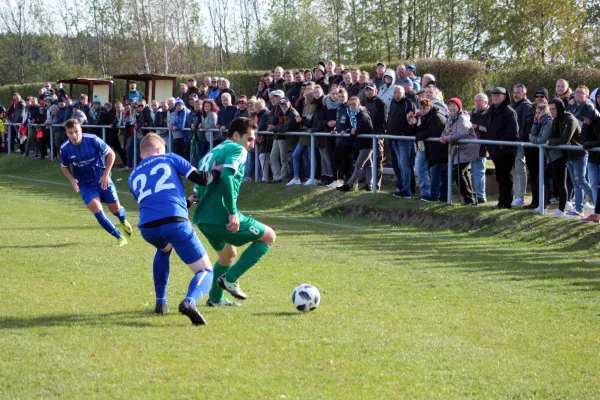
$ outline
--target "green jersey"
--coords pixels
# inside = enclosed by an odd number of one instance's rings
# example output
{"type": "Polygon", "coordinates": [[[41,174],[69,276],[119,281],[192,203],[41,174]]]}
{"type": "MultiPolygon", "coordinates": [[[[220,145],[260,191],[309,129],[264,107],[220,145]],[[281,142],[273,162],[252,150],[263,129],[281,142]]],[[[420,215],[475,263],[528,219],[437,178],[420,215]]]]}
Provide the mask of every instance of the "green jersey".
{"type": "Polygon", "coordinates": [[[199,171],[211,171],[213,163],[223,166],[221,179],[206,186],[195,185],[196,196],[199,200],[192,218],[193,224],[229,224],[229,214],[240,214],[236,207],[237,200],[244,177],[247,152],[240,144],[227,140],[214,148],[201,159],[198,167],[199,171]]]}

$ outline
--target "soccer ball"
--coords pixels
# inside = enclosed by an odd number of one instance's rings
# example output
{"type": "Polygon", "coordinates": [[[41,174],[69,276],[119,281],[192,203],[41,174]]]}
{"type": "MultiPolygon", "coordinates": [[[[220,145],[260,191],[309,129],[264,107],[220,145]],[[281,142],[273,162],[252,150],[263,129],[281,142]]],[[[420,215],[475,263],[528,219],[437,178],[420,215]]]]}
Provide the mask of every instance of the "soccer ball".
{"type": "Polygon", "coordinates": [[[309,284],[303,284],[294,289],[292,296],[292,301],[297,310],[304,312],[309,312],[315,309],[319,306],[320,300],[320,294],[319,290],[315,287],[309,284]]]}

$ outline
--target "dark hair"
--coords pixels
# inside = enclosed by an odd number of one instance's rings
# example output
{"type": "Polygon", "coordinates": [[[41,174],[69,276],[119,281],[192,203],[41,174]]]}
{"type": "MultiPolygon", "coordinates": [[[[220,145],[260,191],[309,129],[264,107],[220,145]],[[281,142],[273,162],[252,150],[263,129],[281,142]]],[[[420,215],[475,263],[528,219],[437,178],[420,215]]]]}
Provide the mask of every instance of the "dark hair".
{"type": "Polygon", "coordinates": [[[419,101],[419,106],[422,107],[432,107],[433,104],[431,100],[427,99],[423,99],[419,101]]]}
{"type": "Polygon", "coordinates": [[[258,130],[258,125],[251,119],[244,117],[238,117],[232,121],[229,128],[227,137],[231,139],[236,131],[242,136],[248,133],[251,129],[258,130]]]}
{"type": "Polygon", "coordinates": [[[219,109],[215,101],[207,99],[205,99],[202,106],[203,114],[204,112],[204,108],[207,103],[211,105],[211,112],[213,112],[218,113],[219,109]]]}

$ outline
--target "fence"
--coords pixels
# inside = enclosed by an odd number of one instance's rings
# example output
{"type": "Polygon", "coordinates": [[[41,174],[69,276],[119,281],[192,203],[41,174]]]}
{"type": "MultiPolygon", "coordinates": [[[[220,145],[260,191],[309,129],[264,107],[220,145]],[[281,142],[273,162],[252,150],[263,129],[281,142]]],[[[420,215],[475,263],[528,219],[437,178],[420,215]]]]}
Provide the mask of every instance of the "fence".
{"type": "MultiPolygon", "coordinates": [[[[450,148],[459,144],[465,144],[469,143],[498,146],[538,148],[539,156],[539,177],[538,181],[539,193],[539,205],[545,204],[544,197],[544,185],[545,149],[564,150],[584,150],[581,146],[566,145],[556,146],[539,145],[527,142],[515,142],[472,139],[462,139],[452,144],[448,144],[447,193],[447,203],[452,205],[452,182],[453,158],[450,152],[450,148]]],[[[377,194],[377,144],[379,139],[415,141],[415,137],[403,136],[379,135],[360,135],[360,138],[372,138],[372,192],[377,194]]],[[[310,178],[315,186],[316,164],[315,137],[350,137],[349,133],[343,135],[327,133],[285,132],[286,136],[311,136],[310,157],[310,178]]],[[[54,160],[54,128],[64,127],[60,125],[51,125],[29,124],[35,127],[49,127],[50,131],[51,159],[54,160]]],[[[151,131],[168,131],[168,149],[171,149],[173,128],[151,127],[140,129],[151,131]]],[[[255,182],[259,181],[259,152],[254,150],[255,182]]],[[[87,125],[83,128],[91,128],[102,129],[102,138],[106,142],[106,129],[112,129],[112,126],[87,125]]],[[[134,159],[134,167],[137,167],[137,134],[135,133],[130,137],[133,141],[134,159]]],[[[214,148],[214,133],[222,133],[217,129],[200,131],[209,132],[209,149],[214,148]]],[[[9,128],[8,143],[8,154],[11,153],[13,129],[9,128]]],[[[274,135],[274,133],[262,131],[256,133],[262,135],[274,135]]],[[[7,123],[5,125],[18,127],[20,123],[7,123]]],[[[439,142],[439,138],[430,138],[426,141],[439,142]]],[[[600,148],[586,149],[586,151],[600,151],[600,148]]],[[[193,131],[189,128],[185,128],[180,131],[193,131]]],[[[545,208],[541,207],[543,213],[545,214],[545,208]]]]}

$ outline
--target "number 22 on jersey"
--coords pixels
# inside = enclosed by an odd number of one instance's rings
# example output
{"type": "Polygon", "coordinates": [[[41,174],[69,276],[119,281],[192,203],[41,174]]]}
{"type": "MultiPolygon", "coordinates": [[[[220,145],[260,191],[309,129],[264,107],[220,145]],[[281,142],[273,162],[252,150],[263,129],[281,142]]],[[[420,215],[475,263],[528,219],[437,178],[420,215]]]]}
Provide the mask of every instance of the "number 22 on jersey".
{"type": "Polygon", "coordinates": [[[174,183],[165,183],[171,175],[170,165],[163,163],[157,165],[151,170],[150,175],[153,176],[157,174],[159,170],[163,171],[162,175],[155,184],[154,191],[151,188],[147,189],[145,188],[148,180],[146,174],[140,174],[132,181],[133,190],[138,193],[137,200],[139,204],[146,197],[154,193],[169,189],[175,189],[176,187],[174,183]]]}

